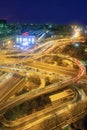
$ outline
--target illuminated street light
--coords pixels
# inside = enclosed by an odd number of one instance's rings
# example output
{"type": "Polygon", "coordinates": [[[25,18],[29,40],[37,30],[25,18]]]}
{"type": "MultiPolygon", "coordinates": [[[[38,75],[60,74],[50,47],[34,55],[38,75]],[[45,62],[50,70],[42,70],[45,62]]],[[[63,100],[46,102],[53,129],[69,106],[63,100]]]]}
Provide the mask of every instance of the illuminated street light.
{"type": "Polygon", "coordinates": [[[10,49],[12,47],[12,43],[10,39],[8,42],[7,40],[7,45],[10,49]]]}
{"type": "Polygon", "coordinates": [[[75,42],[77,43],[73,44],[74,47],[79,48],[80,47],[80,43],[75,42]]]}
{"type": "Polygon", "coordinates": [[[71,109],[72,108],[72,104],[68,104],[68,108],[71,109]]]}
{"type": "Polygon", "coordinates": [[[85,52],[87,52],[87,48],[85,48],[85,52]]]}
{"type": "Polygon", "coordinates": [[[7,44],[10,44],[11,43],[10,39],[8,42],[7,40],[7,44]]]}

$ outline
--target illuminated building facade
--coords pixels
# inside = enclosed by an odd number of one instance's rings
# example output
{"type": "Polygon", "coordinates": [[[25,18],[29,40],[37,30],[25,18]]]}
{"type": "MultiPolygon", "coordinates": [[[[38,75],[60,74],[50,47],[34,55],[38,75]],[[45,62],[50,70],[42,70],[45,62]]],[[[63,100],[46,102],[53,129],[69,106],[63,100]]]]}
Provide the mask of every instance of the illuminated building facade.
{"type": "Polygon", "coordinates": [[[36,44],[36,37],[34,36],[21,35],[17,35],[16,38],[16,44],[20,44],[22,46],[31,46],[35,44],[36,44]]]}

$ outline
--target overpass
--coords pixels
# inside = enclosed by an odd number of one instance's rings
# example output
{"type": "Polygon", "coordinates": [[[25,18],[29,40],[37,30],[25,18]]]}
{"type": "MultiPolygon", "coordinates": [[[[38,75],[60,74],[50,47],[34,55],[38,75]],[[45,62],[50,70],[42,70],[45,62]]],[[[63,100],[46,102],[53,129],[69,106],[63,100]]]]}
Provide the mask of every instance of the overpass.
{"type": "MultiPolygon", "coordinates": [[[[65,106],[60,106],[60,108],[59,108],[56,103],[56,107],[54,106],[53,106],[50,108],[42,110],[45,112],[40,111],[42,112],[34,113],[33,115],[29,115],[32,117],[31,121],[26,121],[27,117],[25,117],[24,124],[26,124],[26,126],[22,126],[18,125],[17,127],[15,126],[14,125],[12,129],[21,130],[21,129],[25,130],[29,129],[32,130],[34,127],[34,130],[37,126],[38,123],[39,130],[46,130],[46,126],[48,130],[53,129],[56,127],[60,128],[61,127],[68,123],[68,124],[74,121],[78,116],[80,112],[81,115],[81,111],[83,114],[83,110],[85,113],[86,111],[87,106],[86,105],[87,99],[83,100],[85,101],[81,100],[79,102],[75,102],[70,104],[70,102],[63,104],[65,106]],[[49,122],[53,122],[51,121],[55,120],[56,124],[57,125],[53,126],[49,122]],[[76,116],[74,115],[73,117],[73,112],[74,112],[76,108],[78,108],[76,112],[77,112],[76,116]],[[72,112],[66,115],[68,116],[64,116],[69,111],[70,112],[72,112]],[[80,108],[76,107],[80,105],[81,106],[80,108]],[[60,120],[60,116],[62,120],[61,122],[60,120]],[[68,111],[67,111],[67,107],[68,107],[68,111]],[[50,128],[49,123],[51,126],[50,128]],[[43,113],[43,117],[42,115],[43,113]],[[37,118],[36,116],[37,114],[37,118]],[[74,116],[74,120],[73,118],[74,116]],[[66,118],[63,118],[64,117],[66,118]]],[[[1,105],[0,114],[4,113],[8,108],[13,107],[16,105],[21,103],[25,101],[36,97],[43,94],[49,93],[55,91],[59,90],[57,89],[62,89],[64,87],[73,83],[77,81],[82,77],[85,72],[85,68],[82,63],[77,60],[77,59],[69,57],[70,56],[63,56],[63,57],[72,61],[76,64],[77,64],[79,68],[78,72],[76,76],[69,79],[60,83],[56,83],[52,85],[47,87],[44,89],[37,89],[37,91],[33,91],[29,93],[25,94],[15,98],[15,99],[9,101],[3,102],[5,103],[1,105]]],[[[7,124],[9,128],[6,129],[10,129],[12,126],[12,123],[14,124],[14,122],[10,122],[10,123],[8,122],[7,124]]],[[[50,51],[50,47],[47,51],[46,49],[44,55],[46,54],[48,50],[49,50],[50,51]]],[[[38,58],[42,57],[43,55],[42,53],[38,58]]],[[[23,122],[24,117],[22,120],[21,118],[21,123],[23,123],[23,122]]],[[[2,120],[3,124],[5,122],[5,126],[6,124],[5,120],[4,122],[2,120]]],[[[42,68],[45,65],[41,65],[42,68]]],[[[36,57],[36,56],[34,58],[38,59],[36,57]]],[[[54,47],[51,48],[52,50],[54,47]]],[[[39,64],[38,66],[40,67],[39,64]]],[[[80,116],[79,117],[80,119],[80,116]]],[[[29,117],[28,118],[29,120],[29,117]]],[[[16,122],[17,124],[17,121],[16,122]]]]}

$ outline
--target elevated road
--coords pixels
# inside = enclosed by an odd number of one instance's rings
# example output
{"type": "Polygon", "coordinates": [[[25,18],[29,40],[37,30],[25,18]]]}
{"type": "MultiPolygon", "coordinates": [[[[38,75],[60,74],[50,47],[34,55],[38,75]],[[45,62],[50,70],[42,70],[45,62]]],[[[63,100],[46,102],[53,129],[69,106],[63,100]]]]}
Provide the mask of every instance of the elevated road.
{"type": "Polygon", "coordinates": [[[14,95],[17,90],[21,88],[23,83],[24,83],[24,78],[20,76],[16,76],[18,75],[14,76],[13,74],[13,76],[9,78],[10,79],[6,81],[0,85],[0,107],[2,103],[3,104],[10,96],[14,95]]]}
{"type": "MultiPolygon", "coordinates": [[[[21,103],[27,100],[29,100],[41,95],[48,93],[50,93],[54,91],[58,91],[56,90],[61,89],[68,85],[69,85],[77,81],[82,77],[85,72],[85,68],[83,64],[76,59],[74,57],[74,59],[73,63],[74,62],[78,65],[79,69],[78,74],[77,73],[76,77],[74,77],[65,81],[59,83],[59,82],[49,86],[50,87],[48,87],[44,89],[41,88],[36,90],[37,91],[34,91],[30,93],[30,92],[26,94],[22,94],[24,95],[18,97],[13,101],[10,102],[12,103],[8,103],[5,105],[6,104],[2,105],[2,106],[0,110],[1,113],[5,111],[4,110],[8,109],[8,108],[21,103]]],[[[73,60],[72,58],[68,58],[72,60],[73,60]]]]}
{"type": "MultiPolygon", "coordinates": [[[[72,58],[68,56],[62,56],[62,57],[67,59],[70,60],[77,65],[79,69],[78,70],[77,74],[73,77],[72,75],[72,78],[65,80],[61,82],[56,83],[52,85],[48,86],[44,88],[40,88],[36,90],[34,90],[25,94],[18,96],[13,99],[6,101],[6,97],[9,97],[11,92],[13,92],[13,89],[8,91],[7,95],[3,95],[5,96],[2,98],[1,97],[1,101],[5,101],[4,103],[5,104],[1,104],[0,109],[0,115],[5,112],[5,111],[11,107],[14,107],[16,105],[23,103],[23,102],[37,97],[41,95],[46,94],[53,92],[58,91],[58,89],[61,89],[67,86],[68,85],[72,84],[76,82],[83,76],[85,72],[85,68],[83,64],[78,60],[74,58],[72,58]]],[[[72,102],[74,100],[71,100],[71,102],[64,103],[62,107],[62,105],[60,105],[60,109],[57,105],[55,107],[55,105],[47,109],[46,109],[42,111],[46,111],[46,113],[44,112],[42,112],[37,115],[37,120],[36,117],[35,118],[36,114],[35,112],[33,115],[30,115],[33,117],[31,121],[29,123],[29,119],[28,122],[26,121],[27,117],[25,117],[25,121],[23,126],[20,126],[20,125],[15,128],[12,128],[16,130],[21,130],[21,129],[25,130],[30,129],[35,125],[40,123],[45,120],[49,118],[54,114],[52,113],[62,113],[67,110],[64,109],[67,109],[67,105],[72,104],[71,106],[74,106],[76,102],[76,99],[75,102],[72,102]],[[38,115],[41,114],[40,116],[38,115]]],[[[33,61],[35,59],[41,58],[43,56],[47,54],[47,52],[49,52],[58,44],[55,44],[55,46],[50,46],[50,47],[45,49],[45,50],[40,52],[38,55],[34,56],[33,57],[32,59],[28,58],[24,58],[21,62],[22,63],[28,62],[29,61],[33,61]]],[[[36,65],[34,64],[29,65],[32,66],[35,68],[45,69],[47,71],[48,69],[47,64],[39,64],[37,63],[36,65]]],[[[55,72],[56,74],[56,70],[57,72],[57,74],[59,70],[59,72],[61,72],[62,74],[63,70],[60,70],[60,69],[57,71],[57,69],[59,69],[55,67],[56,68],[53,68],[53,70],[51,65],[48,70],[53,72],[55,69],[55,72]]],[[[18,62],[19,64],[20,62],[20,61],[18,62]]],[[[23,123],[23,121],[20,122],[23,123]]],[[[63,44],[65,44],[64,42],[63,44]]],[[[14,88],[16,88],[15,86],[14,88]]],[[[74,92],[76,92],[75,90],[74,92]]]]}

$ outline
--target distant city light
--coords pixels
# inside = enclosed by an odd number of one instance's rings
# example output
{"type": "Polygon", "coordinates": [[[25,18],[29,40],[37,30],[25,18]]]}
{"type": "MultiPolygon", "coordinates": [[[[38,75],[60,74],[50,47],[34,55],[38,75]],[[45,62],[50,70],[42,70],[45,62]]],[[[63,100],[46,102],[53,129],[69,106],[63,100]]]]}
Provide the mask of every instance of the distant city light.
{"type": "Polygon", "coordinates": [[[79,47],[80,45],[80,43],[74,43],[73,46],[75,47],[79,47]]]}
{"type": "Polygon", "coordinates": [[[23,42],[22,45],[24,46],[28,46],[28,42],[23,42]]]}
{"type": "Polygon", "coordinates": [[[72,35],[71,39],[78,38],[81,34],[82,28],[80,27],[76,27],[78,26],[74,27],[73,37],[72,35]]]}
{"type": "Polygon", "coordinates": [[[73,36],[73,38],[75,38],[79,36],[80,35],[79,32],[76,32],[73,36]]]}
{"type": "Polygon", "coordinates": [[[19,38],[16,38],[16,42],[19,42],[19,38]]]}
{"type": "Polygon", "coordinates": [[[77,47],[79,47],[79,44],[77,43],[74,45],[77,47]]]}
{"type": "Polygon", "coordinates": [[[32,38],[32,43],[34,43],[34,38],[32,38]]]}
{"type": "Polygon", "coordinates": [[[20,38],[20,42],[22,42],[22,38],[20,38]]]}
{"type": "Polygon", "coordinates": [[[10,40],[6,42],[9,44],[12,42],[10,40]]]}
{"type": "Polygon", "coordinates": [[[85,52],[87,52],[87,48],[85,48],[85,52]]]}
{"type": "Polygon", "coordinates": [[[29,43],[31,41],[30,37],[29,39],[29,43]]]}

